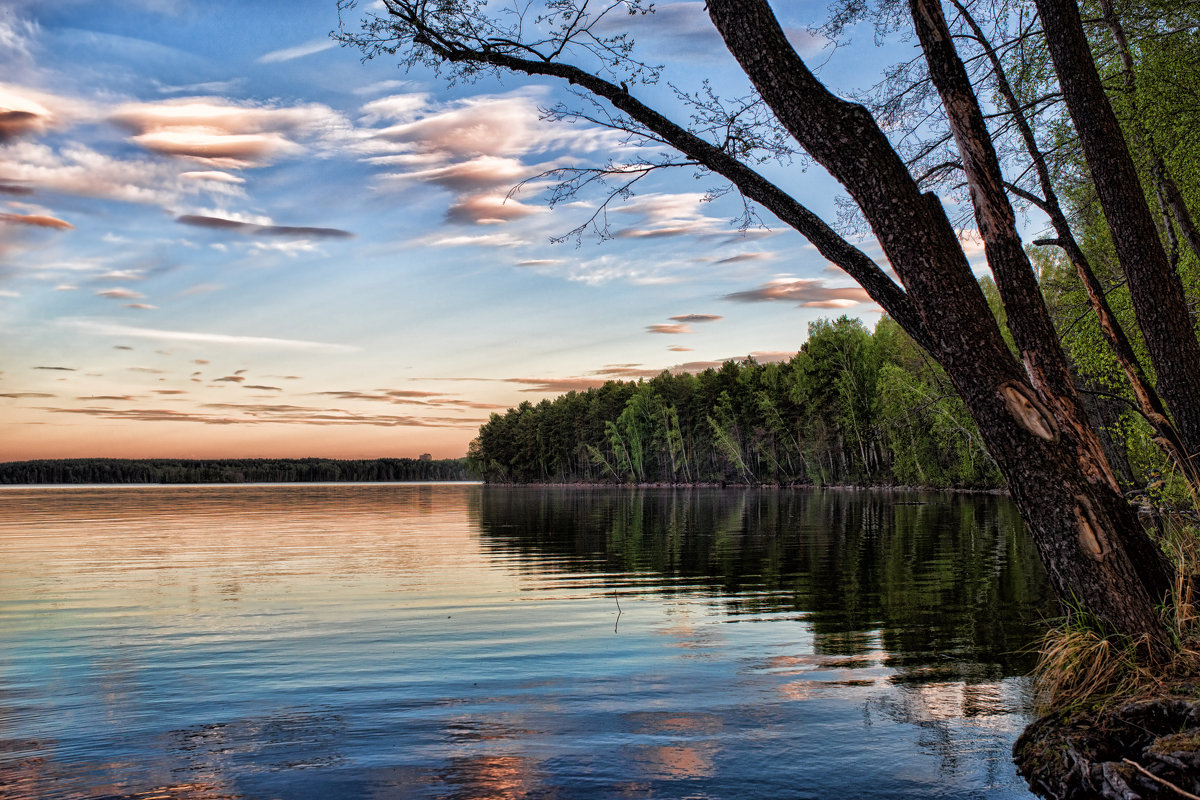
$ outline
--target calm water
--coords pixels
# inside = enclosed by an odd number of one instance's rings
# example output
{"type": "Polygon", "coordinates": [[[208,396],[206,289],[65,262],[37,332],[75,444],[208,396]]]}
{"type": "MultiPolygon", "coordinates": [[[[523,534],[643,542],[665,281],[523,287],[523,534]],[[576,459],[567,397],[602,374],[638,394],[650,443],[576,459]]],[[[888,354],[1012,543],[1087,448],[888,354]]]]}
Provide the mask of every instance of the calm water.
{"type": "Polygon", "coordinates": [[[0,489],[0,798],[564,798],[1029,798],[1009,759],[1010,744],[1027,721],[1026,649],[1039,617],[1049,614],[1044,579],[1011,507],[1004,499],[858,493],[692,490],[506,489],[462,484],[0,489]]]}

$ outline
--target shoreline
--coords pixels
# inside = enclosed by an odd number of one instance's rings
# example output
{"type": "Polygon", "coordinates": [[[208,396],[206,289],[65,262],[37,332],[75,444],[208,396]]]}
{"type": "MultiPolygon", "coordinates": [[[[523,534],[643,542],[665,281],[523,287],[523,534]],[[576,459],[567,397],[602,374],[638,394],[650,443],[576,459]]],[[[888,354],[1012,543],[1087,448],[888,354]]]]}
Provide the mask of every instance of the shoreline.
{"type": "Polygon", "coordinates": [[[683,482],[676,483],[660,482],[614,483],[610,482],[512,482],[484,480],[480,482],[485,486],[555,488],[672,489],[764,489],[777,490],[792,489],[846,491],[908,492],[937,492],[942,493],[1005,496],[1010,495],[1007,488],[938,487],[928,486],[877,484],[833,484],[829,485],[801,484],[755,483],[683,482]]]}

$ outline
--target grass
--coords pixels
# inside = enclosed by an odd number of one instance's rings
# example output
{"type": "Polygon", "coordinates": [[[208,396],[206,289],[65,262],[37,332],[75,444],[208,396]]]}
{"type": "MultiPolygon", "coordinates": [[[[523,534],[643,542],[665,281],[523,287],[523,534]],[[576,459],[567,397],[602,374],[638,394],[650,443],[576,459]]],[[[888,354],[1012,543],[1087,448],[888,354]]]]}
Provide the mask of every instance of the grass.
{"type": "Polygon", "coordinates": [[[1171,659],[1165,664],[1148,665],[1142,656],[1147,650],[1144,642],[1108,632],[1100,620],[1078,608],[1072,609],[1048,630],[1040,645],[1038,663],[1033,673],[1035,710],[1040,714],[1057,711],[1101,710],[1118,702],[1140,696],[1166,694],[1174,684],[1200,679],[1200,627],[1194,595],[1200,571],[1200,530],[1181,516],[1167,518],[1160,531],[1160,544],[1176,570],[1171,596],[1161,610],[1175,646],[1171,659]]]}

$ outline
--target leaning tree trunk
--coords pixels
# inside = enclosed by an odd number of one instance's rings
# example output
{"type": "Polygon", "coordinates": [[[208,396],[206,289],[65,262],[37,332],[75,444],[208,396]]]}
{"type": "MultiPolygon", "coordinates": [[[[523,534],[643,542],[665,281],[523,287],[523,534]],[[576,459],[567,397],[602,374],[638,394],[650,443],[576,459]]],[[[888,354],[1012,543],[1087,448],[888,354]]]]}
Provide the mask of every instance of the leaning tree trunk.
{"type": "MultiPolygon", "coordinates": [[[[1038,382],[1050,403],[1044,402],[1009,353],[938,197],[923,193],[866,109],[833,96],[817,81],[788,42],[765,0],[708,0],[709,13],[727,45],[779,120],[805,149],[845,186],[865,215],[916,308],[933,355],[946,370],[977,423],[990,453],[1008,480],[1012,495],[1038,548],[1055,591],[1064,602],[1080,604],[1122,634],[1144,640],[1152,654],[1161,655],[1170,646],[1156,607],[1169,592],[1169,571],[1115,486],[1102,455],[1093,449],[1094,433],[1086,421],[1070,413],[1071,398],[1063,396],[1059,376],[1038,382]]],[[[1022,318],[1009,324],[1024,330],[1037,330],[1033,297],[1023,296],[1014,308],[1022,318]]],[[[1026,359],[1040,364],[1056,360],[1031,335],[1026,359]]]]}
{"type": "Polygon", "coordinates": [[[1180,277],[1170,266],[1140,184],[1136,169],[1118,122],[1106,95],[1089,47],[1075,0],[1035,0],[1061,89],[1085,155],[1114,243],[1117,255],[1128,281],[1134,309],[1158,378],[1158,389],[1175,421],[1188,458],[1200,458],[1200,347],[1188,311],[1180,277]]]}

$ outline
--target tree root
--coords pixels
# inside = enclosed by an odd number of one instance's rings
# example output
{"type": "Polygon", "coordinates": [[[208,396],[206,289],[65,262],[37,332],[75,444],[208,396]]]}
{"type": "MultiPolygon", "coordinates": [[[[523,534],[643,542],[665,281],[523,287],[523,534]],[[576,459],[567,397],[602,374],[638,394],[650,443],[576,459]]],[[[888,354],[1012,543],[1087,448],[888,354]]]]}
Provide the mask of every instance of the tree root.
{"type": "Polygon", "coordinates": [[[1200,692],[1189,686],[1185,695],[1130,701],[1112,710],[1047,716],[1028,727],[1013,748],[1019,772],[1025,777],[1034,793],[1051,800],[1077,800],[1100,797],[1112,800],[1200,800],[1200,698],[1200,692]]]}

